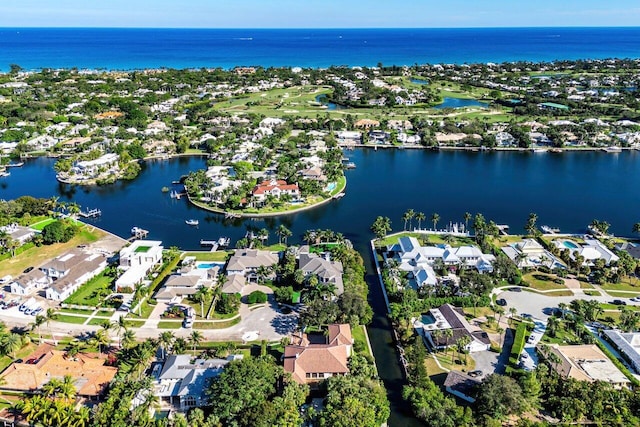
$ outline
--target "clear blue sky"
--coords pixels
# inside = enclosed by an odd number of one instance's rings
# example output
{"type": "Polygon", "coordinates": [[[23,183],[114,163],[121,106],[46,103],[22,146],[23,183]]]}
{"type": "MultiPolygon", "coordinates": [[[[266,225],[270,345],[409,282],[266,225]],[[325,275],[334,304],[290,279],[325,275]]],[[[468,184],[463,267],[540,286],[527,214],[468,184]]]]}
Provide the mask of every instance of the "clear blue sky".
{"type": "Polygon", "coordinates": [[[390,0],[0,0],[0,27],[182,27],[205,28],[340,28],[373,27],[506,27],[533,26],[640,26],[640,2],[636,0],[390,0]]]}

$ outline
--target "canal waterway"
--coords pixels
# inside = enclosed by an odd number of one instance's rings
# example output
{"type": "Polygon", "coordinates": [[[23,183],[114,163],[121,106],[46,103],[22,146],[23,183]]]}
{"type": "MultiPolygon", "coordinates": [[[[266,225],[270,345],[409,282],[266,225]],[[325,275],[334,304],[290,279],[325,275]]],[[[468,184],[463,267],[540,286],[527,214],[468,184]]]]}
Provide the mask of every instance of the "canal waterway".
{"type": "Polygon", "coordinates": [[[613,233],[630,236],[633,223],[640,221],[640,152],[607,153],[596,152],[537,153],[521,152],[490,152],[356,149],[344,153],[357,167],[346,172],[348,182],[345,197],[308,211],[276,218],[253,220],[226,220],[220,215],[209,213],[192,206],[184,199],[174,200],[160,189],[190,171],[205,167],[204,157],[184,157],[146,162],[138,179],[99,187],[83,187],[60,184],[55,180],[54,159],[41,158],[29,160],[23,168],[12,168],[10,177],[0,178],[0,199],[11,199],[24,195],[47,197],[57,196],[64,201],[75,201],[85,208],[100,208],[103,216],[93,221],[97,226],[127,238],[133,225],[149,230],[149,238],[162,240],[166,246],[177,246],[183,249],[198,249],[200,239],[215,239],[226,235],[234,242],[243,237],[248,230],[266,228],[271,231],[269,242],[277,242],[276,229],[282,223],[294,232],[289,242],[300,242],[305,230],[318,228],[338,230],[352,241],[365,260],[372,304],[375,314],[373,323],[368,329],[380,374],[390,392],[393,406],[390,426],[412,425],[403,412],[400,394],[403,381],[380,289],[374,275],[368,243],[372,236],[369,227],[377,215],[389,216],[395,232],[404,228],[400,217],[409,208],[426,213],[426,226],[431,226],[429,218],[433,212],[440,214],[439,228],[451,221],[462,222],[464,212],[480,212],[497,223],[510,225],[513,233],[521,233],[530,211],[538,214],[540,224],[546,224],[571,233],[583,232],[593,219],[609,221],[613,233]],[[199,219],[199,227],[192,227],[185,224],[185,219],[199,219]]]}

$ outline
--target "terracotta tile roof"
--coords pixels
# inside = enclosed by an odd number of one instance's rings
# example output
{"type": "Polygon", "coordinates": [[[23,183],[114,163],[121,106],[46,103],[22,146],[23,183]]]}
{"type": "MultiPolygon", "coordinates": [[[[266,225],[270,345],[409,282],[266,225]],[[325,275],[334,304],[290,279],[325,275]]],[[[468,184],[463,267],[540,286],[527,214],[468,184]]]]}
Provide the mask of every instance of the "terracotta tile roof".
{"type": "Polygon", "coordinates": [[[255,195],[265,194],[270,192],[277,188],[282,191],[287,191],[296,192],[300,190],[297,184],[287,184],[287,182],[283,180],[278,180],[276,181],[265,181],[255,186],[252,193],[255,195]]]}
{"type": "Polygon", "coordinates": [[[73,358],[66,358],[63,351],[49,350],[44,352],[36,350],[26,361],[36,359],[37,363],[12,363],[0,376],[0,389],[15,390],[30,392],[38,390],[52,378],[62,379],[65,375],[72,375],[78,395],[83,396],[94,396],[99,395],[113,378],[118,370],[114,367],[104,366],[104,359],[93,358],[81,353],[73,358]]]}

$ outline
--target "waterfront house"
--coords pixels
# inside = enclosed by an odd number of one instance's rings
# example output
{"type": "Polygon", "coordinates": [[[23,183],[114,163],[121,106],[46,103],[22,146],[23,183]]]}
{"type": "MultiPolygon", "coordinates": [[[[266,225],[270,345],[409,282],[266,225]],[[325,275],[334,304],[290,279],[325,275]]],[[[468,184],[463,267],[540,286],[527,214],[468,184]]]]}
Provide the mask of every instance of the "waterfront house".
{"type": "Polygon", "coordinates": [[[362,139],[362,133],[357,131],[336,131],[336,137],[338,144],[345,144],[349,145],[354,144],[360,144],[362,139]]]}
{"type": "Polygon", "coordinates": [[[299,171],[300,176],[305,179],[310,180],[316,181],[323,182],[327,181],[327,177],[323,173],[321,168],[317,167],[312,167],[299,171]]]}
{"type": "Polygon", "coordinates": [[[246,279],[244,275],[240,274],[230,274],[222,286],[221,291],[226,294],[234,294],[241,293],[243,289],[246,284],[246,279]]]}
{"type": "MultiPolygon", "coordinates": [[[[268,251],[253,249],[236,249],[235,254],[230,258],[226,268],[227,275],[241,274],[250,282],[256,282],[258,279],[258,271],[261,267],[269,269],[277,264],[279,260],[279,256],[275,253],[268,251]]],[[[273,272],[270,271],[268,275],[271,277],[275,277],[273,272]]]]}
{"type": "Polygon", "coordinates": [[[5,226],[0,227],[0,232],[4,232],[8,234],[9,237],[15,241],[20,245],[23,245],[34,237],[37,231],[27,227],[21,226],[15,223],[13,223],[5,226]]]}
{"type": "Polygon", "coordinates": [[[105,365],[105,359],[92,357],[81,352],[73,357],[67,357],[64,351],[53,350],[51,346],[45,344],[40,346],[36,351],[22,361],[13,363],[0,374],[0,390],[32,394],[38,393],[44,385],[54,378],[61,380],[66,376],[71,376],[78,397],[96,400],[104,393],[108,385],[113,379],[117,372],[117,368],[105,365]]]}
{"type": "Polygon", "coordinates": [[[636,244],[637,243],[625,242],[621,242],[623,243],[619,243],[614,247],[618,250],[621,250],[627,252],[632,257],[637,260],[640,259],[640,245],[636,244]]]}
{"type": "Polygon", "coordinates": [[[300,197],[300,191],[297,183],[291,184],[287,184],[287,182],[283,180],[279,180],[271,179],[256,185],[252,191],[253,198],[258,202],[264,202],[269,195],[278,198],[284,195],[289,195],[293,201],[300,197]]]}
{"type": "Polygon", "coordinates": [[[458,371],[450,371],[447,375],[444,384],[445,390],[449,393],[459,398],[471,403],[475,403],[475,391],[481,383],[477,380],[462,372],[458,371]]]}
{"type": "Polygon", "coordinates": [[[577,380],[590,382],[599,381],[607,382],[617,388],[628,388],[631,382],[595,344],[585,345],[562,345],[554,344],[548,345],[541,349],[543,354],[555,354],[559,360],[559,363],[552,363],[551,366],[558,374],[564,378],[572,378],[577,380]]]}
{"type": "Polygon", "coordinates": [[[291,373],[294,380],[300,384],[307,384],[315,388],[319,382],[336,375],[345,375],[349,373],[348,360],[352,351],[353,342],[350,325],[346,324],[332,324],[327,327],[327,334],[308,334],[304,333],[300,336],[293,338],[293,344],[286,346],[283,358],[285,372],[291,373]]]}
{"type": "Polygon", "coordinates": [[[438,349],[442,349],[456,345],[459,339],[466,336],[471,341],[464,348],[470,352],[475,352],[489,350],[490,346],[490,341],[486,332],[479,328],[468,323],[461,308],[455,307],[449,304],[445,304],[437,308],[430,309],[428,313],[421,316],[421,318],[414,320],[413,324],[418,333],[431,348],[438,349]],[[442,331],[450,330],[453,334],[449,337],[442,331]]]}
{"type": "Polygon", "coordinates": [[[501,248],[504,254],[508,256],[519,268],[545,266],[551,268],[565,268],[566,266],[556,257],[548,251],[534,239],[523,239],[523,240],[501,248]]]}
{"type": "Polygon", "coordinates": [[[617,262],[620,258],[606,247],[603,243],[596,239],[589,238],[585,238],[583,243],[578,243],[572,240],[562,239],[555,240],[553,243],[561,250],[565,249],[569,250],[571,259],[575,259],[576,256],[581,256],[584,260],[583,265],[593,266],[595,261],[602,258],[608,266],[612,262],[617,262]]]}
{"type": "Polygon", "coordinates": [[[184,298],[195,294],[201,286],[205,286],[203,278],[197,275],[189,275],[175,274],[168,277],[161,288],[156,293],[154,298],[159,302],[170,303],[179,303],[184,298]]]}
{"type": "Polygon", "coordinates": [[[165,360],[153,366],[152,375],[154,379],[153,394],[161,399],[161,407],[166,407],[180,411],[187,411],[191,408],[205,406],[208,402],[207,390],[212,379],[220,375],[224,368],[232,358],[226,359],[198,359],[192,360],[192,356],[187,354],[167,356],[165,360]]]}
{"type": "Polygon", "coordinates": [[[134,289],[144,278],[154,266],[161,264],[163,247],[161,241],[139,240],[135,240],[130,246],[123,248],[120,252],[120,258],[119,269],[125,272],[115,281],[115,289],[117,293],[122,288],[134,289]]]}
{"type": "Polygon", "coordinates": [[[94,178],[102,174],[114,172],[118,169],[119,154],[114,153],[108,153],[94,160],[84,161],[77,161],[71,170],[72,174],[76,175],[75,179],[89,179],[94,178]]]}
{"type": "Polygon", "coordinates": [[[334,295],[339,296],[344,292],[343,277],[343,267],[341,261],[334,261],[330,260],[330,256],[327,252],[321,256],[310,252],[310,247],[305,245],[300,248],[298,252],[298,267],[303,273],[307,280],[311,277],[315,275],[318,279],[319,284],[329,284],[335,287],[334,295]]]}

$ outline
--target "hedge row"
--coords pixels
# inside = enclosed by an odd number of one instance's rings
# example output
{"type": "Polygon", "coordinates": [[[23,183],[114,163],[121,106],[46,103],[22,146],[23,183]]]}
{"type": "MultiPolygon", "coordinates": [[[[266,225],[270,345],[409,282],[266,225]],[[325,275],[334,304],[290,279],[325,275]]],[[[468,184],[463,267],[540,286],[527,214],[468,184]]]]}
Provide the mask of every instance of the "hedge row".
{"type": "Polygon", "coordinates": [[[520,355],[524,348],[527,331],[527,325],[524,323],[519,323],[516,329],[514,339],[511,350],[509,360],[509,364],[511,368],[516,369],[518,368],[519,360],[520,355]]]}

